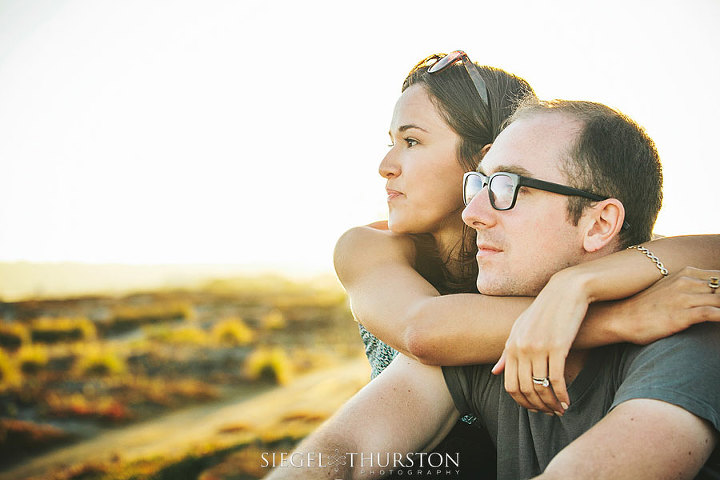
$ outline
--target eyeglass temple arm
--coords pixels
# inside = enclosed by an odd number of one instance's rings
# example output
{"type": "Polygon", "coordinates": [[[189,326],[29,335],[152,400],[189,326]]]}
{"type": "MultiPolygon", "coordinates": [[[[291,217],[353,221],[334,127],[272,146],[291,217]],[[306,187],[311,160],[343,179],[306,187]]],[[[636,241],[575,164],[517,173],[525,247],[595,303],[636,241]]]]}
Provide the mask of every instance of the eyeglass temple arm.
{"type": "MultiPolygon", "coordinates": [[[[565,195],[578,196],[595,201],[599,201],[606,200],[608,197],[601,196],[582,190],[571,187],[544,181],[532,178],[524,177],[520,176],[518,180],[518,185],[523,186],[527,186],[540,189],[551,192],[565,195]]],[[[623,230],[628,230],[631,226],[624,220],[622,227],[623,230]]]]}

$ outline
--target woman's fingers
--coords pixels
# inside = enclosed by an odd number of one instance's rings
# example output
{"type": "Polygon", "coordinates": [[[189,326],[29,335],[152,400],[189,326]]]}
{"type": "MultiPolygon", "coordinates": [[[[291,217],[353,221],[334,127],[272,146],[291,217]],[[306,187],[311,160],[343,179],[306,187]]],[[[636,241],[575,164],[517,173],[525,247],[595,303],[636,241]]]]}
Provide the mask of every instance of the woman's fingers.
{"type": "Polygon", "coordinates": [[[561,414],[565,412],[555,394],[555,384],[548,372],[548,358],[543,355],[535,358],[532,369],[533,373],[532,380],[535,391],[542,402],[545,408],[556,414],[561,414]]]}
{"type": "Polygon", "coordinates": [[[720,294],[714,293],[710,285],[710,278],[720,274],[719,270],[706,270],[687,267],[668,278],[661,280],[645,291],[638,294],[633,302],[636,313],[636,320],[632,322],[630,334],[628,340],[642,345],[678,332],[698,323],[709,321],[720,321],[720,294]]]}
{"type": "Polygon", "coordinates": [[[491,372],[496,375],[502,373],[505,368],[506,358],[506,350],[503,350],[503,352],[500,358],[493,368],[492,368],[491,372]]]}
{"type": "MultiPolygon", "coordinates": [[[[538,394],[535,389],[535,385],[533,381],[533,363],[527,358],[521,358],[518,362],[518,381],[520,388],[520,393],[524,398],[525,401],[531,405],[531,409],[542,411],[548,413],[552,412],[551,408],[545,404],[538,394]]],[[[547,365],[543,368],[546,369],[547,365]]]]}
{"type": "Polygon", "coordinates": [[[516,402],[523,407],[531,410],[535,410],[534,408],[520,392],[520,386],[518,382],[518,366],[516,360],[513,356],[509,356],[506,360],[505,367],[505,373],[504,382],[506,390],[516,402]]]}
{"type": "Polygon", "coordinates": [[[560,352],[555,352],[550,354],[549,363],[549,377],[556,397],[560,404],[563,414],[570,404],[570,398],[568,393],[564,375],[566,359],[566,355],[560,352]]]}

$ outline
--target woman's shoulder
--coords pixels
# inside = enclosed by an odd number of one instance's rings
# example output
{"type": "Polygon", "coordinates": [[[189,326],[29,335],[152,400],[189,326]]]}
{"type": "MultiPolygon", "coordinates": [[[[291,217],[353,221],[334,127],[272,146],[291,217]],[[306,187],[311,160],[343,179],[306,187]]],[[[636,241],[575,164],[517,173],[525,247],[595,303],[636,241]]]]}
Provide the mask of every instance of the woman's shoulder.
{"type": "Polygon", "coordinates": [[[353,227],[342,234],[336,244],[336,249],[339,248],[351,247],[355,248],[360,246],[370,248],[378,246],[382,248],[386,248],[390,245],[395,245],[399,248],[414,245],[411,238],[408,235],[396,234],[389,230],[387,221],[379,221],[365,225],[353,227]]]}
{"type": "Polygon", "coordinates": [[[383,230],[383,222],[377,222],[373,224],[354,227],[345,232],[337,241],[334,252],[334,261],[336,270],[342,282],[346,279],[352,279],[357,274],[379,265],[384,265],[395,260],[407,264],[414,264],[415,250],[414,242],[409,236],[395,234],[387,229],[387,222],[383,230]]]}

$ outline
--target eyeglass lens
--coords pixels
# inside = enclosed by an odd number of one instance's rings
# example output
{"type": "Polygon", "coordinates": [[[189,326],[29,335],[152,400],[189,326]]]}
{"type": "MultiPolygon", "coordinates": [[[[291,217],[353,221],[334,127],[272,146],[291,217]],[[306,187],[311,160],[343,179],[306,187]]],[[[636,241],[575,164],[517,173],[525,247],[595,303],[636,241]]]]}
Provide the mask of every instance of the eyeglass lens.
{"type": "Polygon", "coordinates": [[[510,208],[512,204],[516,186],[514,181],[511,177],[501,173],[488,177],[479,174],[473,175],[467,175],[464,187],[464,204],[469,204],[476,195],[482,191],[488,181],[490,182],[489,193],[492,206],[496,209],[503,210],[510,208]]]}

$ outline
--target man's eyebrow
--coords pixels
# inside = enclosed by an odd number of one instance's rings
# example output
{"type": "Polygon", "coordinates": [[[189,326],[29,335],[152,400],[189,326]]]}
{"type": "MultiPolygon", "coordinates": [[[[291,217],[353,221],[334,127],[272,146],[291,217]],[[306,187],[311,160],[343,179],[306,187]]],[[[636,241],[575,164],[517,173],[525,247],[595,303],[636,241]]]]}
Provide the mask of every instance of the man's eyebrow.
{"type": "Polygon", "coordinates": [[[495,168],[493,168],[491,173],[485,173],[482,167],[482,162],[476,171],[488,176],[493,173],[500,172],[512,173],[523,176],[528,177],[534,178],[534,176],[531,172],[524,168],[520,166],[514,165],[500,165],[495,168]]]}

